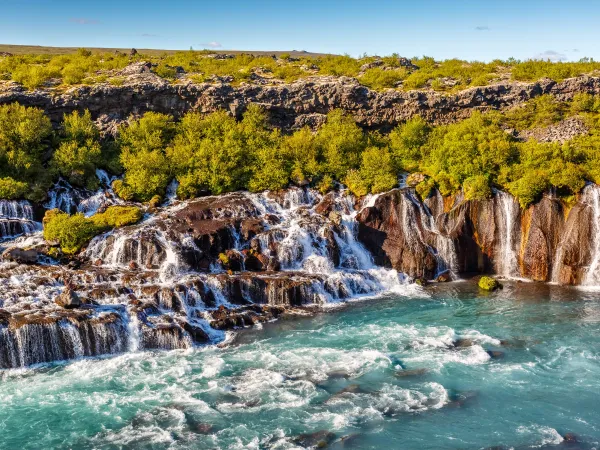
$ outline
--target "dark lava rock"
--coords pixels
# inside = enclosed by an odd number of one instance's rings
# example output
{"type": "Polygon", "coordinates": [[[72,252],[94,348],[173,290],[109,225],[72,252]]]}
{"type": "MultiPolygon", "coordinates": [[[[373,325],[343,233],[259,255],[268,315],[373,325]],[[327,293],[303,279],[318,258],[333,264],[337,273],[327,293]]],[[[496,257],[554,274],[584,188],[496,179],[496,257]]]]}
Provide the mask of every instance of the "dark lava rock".
{"type": "Polygon", "coordinates": [[[67,287],[63,292],[54,299],[54,302],[58,305],[64,308],[69,309],[77,308],[81,306],[82,302],[76,292],[71,289],[67,287]]]}
{"type": "Polygon", "coordinates": [[[32,264],[36,263],[39,255],[38,251],[33,249],[24,249],[15,247],[5,250],[2,254],[2,258],[6,260],[13,261],[22,264],[32,264]]]}
{"type": "Polygon", "coordinates": [[[465,338],[459,338],[454,341],[452,345],[456,348],[466,348],[475,345],[475,341],[471,339],[465,338]]]}
{"type": "Polygon", "coordinates": [[[419,368],[421,369],[403,370],[397,371],[395,374],[396,377],[404,378],[415,377],[423,376],[429,372],[429,370],[425,368],[419,368]]]}
{"type": "Polygon", "coordinates": [[[445,271],[438,275],[438,276],[436,279],[437,282],[447,282],[452,281],[450,271],[445,271]]]}
{"type": "Polygon", "coordinates": [[[486,351],[486,353],[493,359],[500,359],[504,357],[505,355],[505,353],[501,351],[491,350],[486,351]]]}
{"type": "Polygon", "coordinates": [[[324,448],[333,442],[336,438],[335,434],[327,430],[322,430],[311,433],[303,434],[297,436],[293,441],[300,446],[310,448],[308,447],[324,448]]]}

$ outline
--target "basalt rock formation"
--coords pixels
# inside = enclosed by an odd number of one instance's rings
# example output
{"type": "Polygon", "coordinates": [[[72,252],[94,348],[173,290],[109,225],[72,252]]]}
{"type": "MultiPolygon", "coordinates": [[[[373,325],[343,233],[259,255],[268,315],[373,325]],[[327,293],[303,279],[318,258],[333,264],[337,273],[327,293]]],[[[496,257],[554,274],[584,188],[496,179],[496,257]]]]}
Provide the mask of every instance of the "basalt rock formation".
{"type": "Polygon", "coordinates": [[[571,209],[559,199],[549,194],[525,210],[520,209],[516,200],[506,193],[498,192],[491,199],[482,201],[466,201],[460,196],[443,200],[438,192],[421,204],[412,191],[399,189],[380,195],[371,206],[365,207],[358,216],[358,238],[372,253],[377,263],[406,273],[413,277],[431,279],[432,275],[446,269],[459,273],[474,272],[493,273],[504,276],[575,285],[598,285],[599,275],[598,217],[600,213],[600,187],[590,184],[584,190],[576,204],[571,209]]]}
{"type": "Polygon", "coordinates": [[[28,91],[16,83],[7,82],[0,85],[0,105],[15,102],[44,109],[56,124],[62,119],[64,114],[76,110],[88,109],[106,131],[115,132],[113,124],[126,119],[132,114],[141,114],[147,111],[155,111],[179,116],[189,111],[209,112],[224,109],[239,117],[250,103],[260,104],[267,112],[272,124],[286,130],[306,125],[315,126],[322,122],[324,115],[333,109],[340,108],[352,114],[359,125],[373,129],[388,129],[417,114],[433,123],[448,123],[469,117],[472,111],[509,108],[544,94],[551,94],[561,101],[571,99],[577,92],[600,94],[600,78],[583,76],[558,82],[547,79],[532,83],[516,82],[504,82],[487,86],[470,88],[453,94],[445,94],[432,91],[415,91],[403,92],[392,90],[377,92],[364,87],[355,78],[339,77],[312,77],[288,84],[266,85],[244,83],[240,85],[183,82],[173,85],[149,71],[137,71],[127,76],[122,86],[114,86],[107,83],[73,87],[64,92],[49,90],[28,91]]]}

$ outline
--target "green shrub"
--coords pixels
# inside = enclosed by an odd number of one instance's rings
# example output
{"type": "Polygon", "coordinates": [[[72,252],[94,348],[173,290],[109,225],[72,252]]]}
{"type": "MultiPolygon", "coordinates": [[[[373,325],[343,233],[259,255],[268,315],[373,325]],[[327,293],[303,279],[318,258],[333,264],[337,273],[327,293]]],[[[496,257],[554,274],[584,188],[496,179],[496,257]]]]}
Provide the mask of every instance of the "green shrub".
{"type": "Polygon", "coordinates": [[[404,171],[413,172],[418,170],[420,161],[424,156],[422,152],[423,148],[427,141],[431,128],[420,116],[415,116],[393,130],[390,134],[390,146],[391,154],[395,169],[398,171],[404,171]]]}
{"type": "Polygon", "coordinates": [[[63,83],[71,85],[76,84],[80,84],[87,75],[85,68],[75,63],[72,63],[65,66],[62,71],[62,79],[63,83]]]}
{"type": "Polygon", "coordinates": [[[398,183],[398,179],[395,171],[393,167],[391,156],[387,148],[369,147],[362,154],[362,160],[359,172],[363,185],[367,187],[367,191],[374,194],[383,192],[394,188],[398,183]]]}
{"type": "Polygon", "coordinates": [[[337,56],[330,55],[320,58],[316,62],[316,64],[319,68],[319,73],[323,75],[345,76],[352,77],[356,77],[360,69],[362,62],[347,55],[337,56]]]}
{"type": "Polygon", "coordinates": [[[108,207],[104,212],[96,214],[89,219],[94,223],[94,225],[103,231],[107,229],[116,228],[137,223],[142,219],[143,215],[142,211],[139,207],[133,206],[121,206],[117,205],[108,207]]]}
{"type": "Polygon", "coordinates": [[[18,182],[26,182],[30,188],[24,194],[26,198],[35,201],[43,200],[46,191],[51,183],[50,175],[43,165],[45,154],[50,147],[52,135],[52,127],[50,121],[41,109],[29,108],[16,104],[0,105],[0,178],[9,177],[18,182]]]}
{"type": "Polygon", "coordinates": [[[47,211],[43,220],[44,230],[44,239],[48,241],[58,242],[63,253],[67,255],[72,255],[76,253],[99,232],[98,229],[93,222],[82,214],[76,214],[71,216],[59,210],[58,209],[47,211]]]}
{"type": "Polygon", "coordinates": [[[0,199],[10,199],[8,200],[24,198],[28,190],[28,184],[24,182],[17,181],[10,177],[0,178],[0,199]]]}
{"type": "Polygon", "coordinates": [[[361,175],[360,171],[354,169],[348,170],[344,183],[353,194],[358,197],[362,197],[368,194],[370,190],[370,186],[366,182],[361,175]]]}
{"type": "Polygon", "coordinates": [[[279,190],[285,188],[289,183],[290,175],[289,166],[283,158],[283,155],[276,149],[269,147],[258,149],[255,156],[257,160],[256,164],[256,168],[249,182],[249,189],[254,192],[266,190],[279,190]]]}
{"type": "Polygon", "coordinates": [[[111,206],[104,212],[87,218],[81,213],[70,215],[57,209],[47,211],[43,220],[44,231],[43,232],[45,240],[58,243],[62,251],[65,255],[72,255],[76,253],[95,236],[112,228],[128,225],[138,222],[142,217],[142,213],[140,209],[136,207],[116,206],[111,206]]]}
{"type": "Polygon", "coordinates": [[[216,194],[250,187],[250,181],[255,173],[252,189],[269,188],[279,188],[287,183],[287,171],[278,155],[273,154],[279,140],[279,135],[267,129],[265,116],[261,109],[255,105],[250,105],[241,122],[237,122],[223,111],[210,114],[205,117],[197,113],[186,114],[179,126],[179,132],[167,153],[171,165],[180,184],[178,193],[187,197],[197,196],[202,192],[210,192],[216,194]],[[266,173],[261,164],[268,164],[274,173],[266,173]]]}
{"type": "MultiPolygon", "coordinates": [[[[441,188],[443,184],[447,184],[449,193],[458,189],[465,180],[471,177],[481,175],[492,179],[496,177],[502,168],[514,162],[518,156],[518,147],[514,141],[491,117],[474,112],[470,118],[458,123],[439,128],[431,135],[427,145],[427,155],[422,164],[425,173],[433,177],[441,188]]],[[[439,189],[444,196],[446,189],[439,189]]]]}
{"type": "Polygon", "coordinates": [[[95,171],[102,158],[102,150],[99,141],[99,133],[88,111],[81,115],[76,111],[71,114],[64,116],[62,141],[53,156],[51,164],[55,171],[64,177],[71,183],[77,186],[93,189],[97,188],[97,179],[95,175],[95,171]]]}
{"type": "Polygon", "coordinates": [[[334,180],[331,176],[327,175],[324,175],[317,185],[317,188],[321,194],[325,194],[333,189],[335,185],[334,184],[334,180]]]}
{"type": "Polygon", "coordinates": [[[25,87],[29,89],[34,89],[40,87],[50,80],[50,79],[59,77],[60,73],[50,68],[38,65],[33,65],[25,64],[15,68],[12,72],[12,78],[15,82],[20,83],[25,87]]]}
{"type": "Polygon", "coordinates": [[[343,179],[349,169],[360,167],[361,155],[367,143],[363,132],[357,125],[352,117],[339,110],[334,110],[327,115],[327,121],[319,130],[317,134],[317,145],[320,147],[322,156],[324,160],[323,167],[325,172],[333,178],[338,180],[343,179]]]}
{"type": "Polygon", "coordinates": [[[133,200],[134,196],[133,190],[126,185],[122,180],[114,180],[111,187],[117,196],[124,200],[129,201],[133,200]]]}
{"type": "Polygon", "coordinates": [[[388,88],[394,88],[397,83],[405,79],[409,75],[405,69],[387,70],[378,67],[367,70],[359,79],[362,84],[374,90],[382,90],[388,88]]]}
{"type": "Polygon", "coordinates": [[[147,112],[142,118],[132,121],[128,126],[120,128],[119,141],[121,151],[120,160],[125,170],[125,183],[131,190],[136,198],[142,201],[147,201],[157,194],[163,194],[173,174],[165,152],[175,133],[175,125],[171,116],[153,112],[147,112]]]}
{"type": "Polygon", "coordinates": [[[512,70],[512,77],[514,80],[527,81],[534,81],[543,78],[550,78],[556,81],[560,81],[566,78],[574,77],[583,74],[592,72],[600,69],[600,64],[592,60],[576,62],[552,62],[548,60],[529,60],[515,64],[512,70]]]}
{"type": "Polygon", "coordinates": [[[508,126],[521,130],[531,128],[548,126],[558,122],[563,118],[565,110],[565,105],[558,102],[552,95],[542,95],[531,100],[524,105],[513,109],[507,112],[503,120],[508,126]]]}
{"type": "Polygon", "coordinates": [[[177,72],[175,68],[167,65],[165,64],[159,64],[154,70],[155,73],[159,76],[163,78],[170,79],[175,79],[177,72]]]}
{"type": "Polygon", "coordinates": [[[531,170],[526,173],[520,178],[508,184],[508,191],[519,200],[521,207],[525,208],[540,199],[542,195],[550,186],[547,176],[542,170],[531,170]]]}
{"type": "Polygon", "coordinates": [[[596,113],[600,112],[600,96],[596,96],[591,94],[585,93],[578,93],[575,94],[571,103],[571,112],[576,114],[581,113],[596,113]]]}
{"type": "Polygon", "coordinates": [[[491,197],[492,193],[489,183],[488,178],[483,175],[478,175],[467,178],[463,183],[463,189],[466,200],[483,200],[491,197]]]}
{"type": "Polygon", "coordinates": [[[311,182],[317,179],[322,175],[321,154],[321,149],[318,144],[316,134],[311,131],[307,126],[290,135],[282,138],[280,145],[280,151],[290,167],[290,176],[293,182],[300,184],[306,182],[311,182]]]}
{"type": "Polygon", "coordinates": [[[435,186],[433,179],[429,178],[427,178],[416,185],[415,189],[418,195],[424,200],[428,198],[431,194],[435,186]]]}

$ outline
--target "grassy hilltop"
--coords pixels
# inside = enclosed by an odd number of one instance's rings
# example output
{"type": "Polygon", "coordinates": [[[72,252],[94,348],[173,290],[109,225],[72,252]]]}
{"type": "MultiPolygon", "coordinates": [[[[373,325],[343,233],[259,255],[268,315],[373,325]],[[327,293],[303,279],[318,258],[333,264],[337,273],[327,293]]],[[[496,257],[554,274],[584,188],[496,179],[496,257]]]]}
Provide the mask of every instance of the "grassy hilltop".
{"type": "Polygon", "coordinates": [[[355,58],[345,55],[329,55],[295,51],[289,52],[189,51],[141,50],[135,55],[130,57],[129,50],[115,49],[85,49],[42,47],[0,46],[0,52],[8,52],[11,56],[0,57],[0,80],[19,82],[29,89],[47,87],[58,88],[81,84],[93,84],[106,82],[117,84],[123,82],[119,72],[134,61],[145,61],[153,64],[153,72],[173,83],[190,81],[197,82],[225,82],[236,84],[260,79],[262,83],[277,82],[291,82],[311,76],[340,76],[355,77],[361,84],[375,90],[392,89],[410,90],[417,89],[431,89],[442,92],[454,92],[469,87],[509,81],[533,81],[548,77],[557,81],[583,74],[592,74],[600,71],[600,64],[588,58],[575,62],[555,62],[536,60],[520,61],[512,59],[488,62],[466,61],[455,59],[440,61],[425,56],[409,60],[396,54],[384,57],[366,56],[355,58]]]}

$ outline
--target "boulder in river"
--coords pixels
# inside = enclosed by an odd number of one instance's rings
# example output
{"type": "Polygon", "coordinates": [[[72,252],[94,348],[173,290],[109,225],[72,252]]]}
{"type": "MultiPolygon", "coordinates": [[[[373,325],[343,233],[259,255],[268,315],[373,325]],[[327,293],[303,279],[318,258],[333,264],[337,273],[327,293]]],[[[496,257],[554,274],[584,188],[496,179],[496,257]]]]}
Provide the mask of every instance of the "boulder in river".
{"type": "Polygon", "coordinates": [[[37,261],[39,255],[37,250],[33,249],[25,249],[17,247],[13,247],[6,250],[2,253],[2,258],[6,260],[13,261],[22,264],[35,264],[37,261]]]}
{"type": "Polygon", "coordinates": [[[64,308],[69,309],[77,308],[81,306],[82,302],[80,298],[77,293],[70,288],[66,287],[63,292],[54,299],[54,302],[58,305],[64,308]]]}
{"type": "Polygon", "coordinates": [[[486,276],[482,276],[484,277],[481,277],[478,283],[479,288],[480,288],[486,291],[493,291],[498,289],[502,287],[502,286],[496,279],[486,276]]]}

